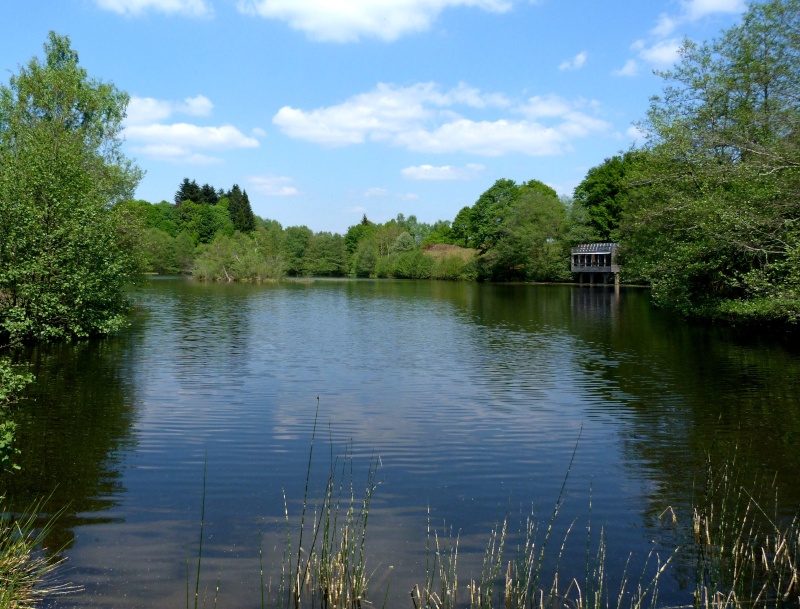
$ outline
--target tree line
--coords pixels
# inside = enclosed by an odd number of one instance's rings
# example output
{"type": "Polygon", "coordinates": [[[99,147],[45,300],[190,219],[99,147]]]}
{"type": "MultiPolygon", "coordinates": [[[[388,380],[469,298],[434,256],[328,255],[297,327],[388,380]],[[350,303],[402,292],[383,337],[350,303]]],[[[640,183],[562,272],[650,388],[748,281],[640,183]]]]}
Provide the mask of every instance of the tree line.
{"type": "Polygon", "coordinates": [[[149,203],[131,198],[142,172],[120,152],[120,135],[128,97],[114,85],[88,77],[67,37],[50,33],[43,60],[34,58],[0,87],[0,345],[26,340],[70,339],[111,332],[126,322],[125,286],[140,280],[144,272],[190,272],[200,279],[251,280],[307,275],[457,279],[569,281],[569,248],[579,241],[619,241],[624,280],[649,283],[655,303],[693,316],[797,323],[800,309],[800,0],[772,0],[751,4],[740,23],[709,43],[684,42],[676,67],[661,74],[665,83],[640,125],[647,142],[591,168],[570,199],[560,198],[544,182],[499,180],[452,218],[428,224],[403,215],[379,224],[366,218],[340,235],[255,217],[246,192],[235,185],[226,191],[184,178],[171,202],[149,203]]]}
{"type": "Polygon", "coordinates": [[[431,224],[401,213],[387,222],[374,223],[365,216],[343,234],[313,231],[306,226],[282,227],[277,221],[253,216],[245,193],[239,197],[237,185],[227,192],[185,178],[172,202],[126,201],[119,206],[142,223],[141,256],[145,271],[157,273],[190,273],[198,278],[233,281],[254,281],[293,276],[340,276],[425,279],[570,281],[569,248],[577,243],[595,238],[584,209],[574,207],[569,199],[559,198],[554,190],[536,179],[520,184],[501,178],[472,204],[463,208],[452,221],[443,219],[431,224]],[[237,220],[242,208],[246,209],[247,224],[237,220]],[[245,205],[233,205],[237,198],[245,205]]]}

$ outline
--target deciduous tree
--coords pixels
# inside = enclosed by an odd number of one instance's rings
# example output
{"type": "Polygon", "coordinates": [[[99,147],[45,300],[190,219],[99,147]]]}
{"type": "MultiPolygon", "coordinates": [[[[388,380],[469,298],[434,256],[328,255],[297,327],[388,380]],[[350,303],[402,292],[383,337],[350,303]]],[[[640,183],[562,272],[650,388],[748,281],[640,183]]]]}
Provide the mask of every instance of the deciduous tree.
{"type": "Polygon", "coordinates": [[[52,339],[82,337],[112,331],[124,323],[126,303],[122,293],[123,286],[134,278],[137,266],[112,206],[130,196],[142,173],[120,152],[120,133],[129,97],[113,85],[90,78],[78,62],[78,53],[71,48],[69,38],[51,32],[44,47],[45,59],[34,58],[0,88],[0,333],[7,339],[52,339]]]}

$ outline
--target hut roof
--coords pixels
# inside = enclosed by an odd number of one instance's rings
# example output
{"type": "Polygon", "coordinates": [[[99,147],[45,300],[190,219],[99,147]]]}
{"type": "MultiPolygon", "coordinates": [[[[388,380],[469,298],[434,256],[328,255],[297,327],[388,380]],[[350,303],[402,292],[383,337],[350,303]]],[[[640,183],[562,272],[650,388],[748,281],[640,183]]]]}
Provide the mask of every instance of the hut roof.
{"type": "Polygon", "coordinates": [[[619,244],[615,242],[607,242],[603,243],[595,243],[579,244],[571,250],[573,254],[580,254],[587,253],[591,254],[598,253],[611,253],[619,244]]]}

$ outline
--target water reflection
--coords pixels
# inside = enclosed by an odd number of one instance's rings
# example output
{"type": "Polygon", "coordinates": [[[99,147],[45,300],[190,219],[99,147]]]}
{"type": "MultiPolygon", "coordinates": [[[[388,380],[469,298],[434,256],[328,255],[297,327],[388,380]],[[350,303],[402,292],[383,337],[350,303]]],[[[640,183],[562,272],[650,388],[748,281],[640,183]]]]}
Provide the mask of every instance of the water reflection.
{"type": "MultiPolygon", "coordinates": [[[[156,279],[137,296],[141,316],[124,337],[36,351],[37,396],[22,427],[24,472],[2,481],[19,503],[57,488],[53,507],[72,503],[59,535],[78,537],[69,552],[71,565],[88,590],[75,605],[171,607],[185,588],[185,559],[195,545],[203,492],[207,501],[208,569],[221,574],[227,607],[254,603],[259,522],[270,550],[282,544],[285,495],[292,519],[299,514],[315,409],[320,395],[320,433],[310,488],[323,488],[332,453],[350,452],[357,481],[372,457],[381,455],[383,480],[371,516],[370,551],[378,579],[391,563],[396,605],[407,605],[407,587],[423,579],[426,518],[461,531],[461,564],[476,573],[490,527],[507,513],[527,512],[532,501],[546,519],[556,500],[576,442],[581,437],[556,538],[576,516],[586,522],[591,491],[593,521],[606,529],[610,547],[609,568],[620,567],[631,550],[642,557],[655,541],[667,548],[675,538],[657,519],[666,506],[686,507],[711,447],[723,455],[738,445],[738,462],[755,472],[777,472],[784,513],[795,509],[800,499],[800,395],[800,359],[782,344],[682,321],[650,307],[647,291],[614,288],[384,281],[325,281],[254,285],[220,285],[156,279]]],[[[562,564],[583,573],[586,543],[582,538],[562,564]]]]}
{"type": "Polygon", "coordinates": [[[8,498],[10,508],[21,511],[48,496],[46,507],[49,512],[65,510],[48,541],[51,548],[70,547],[74,540],[74,526],[115,522],[123,518],[115,510],[126,491],[121,479],[121,469],[126,454],[135,449],[136,440],[131,428],[135,413],[135,396],[133,383],[127,374],[126,365],[132,346],[124,337],[65,345],[40,346],[26,354],[37,380],[26,394],[18,421],[18,446],[22,452],[17,459],[22,471],[3,476],[0,484],[8,498]]]}

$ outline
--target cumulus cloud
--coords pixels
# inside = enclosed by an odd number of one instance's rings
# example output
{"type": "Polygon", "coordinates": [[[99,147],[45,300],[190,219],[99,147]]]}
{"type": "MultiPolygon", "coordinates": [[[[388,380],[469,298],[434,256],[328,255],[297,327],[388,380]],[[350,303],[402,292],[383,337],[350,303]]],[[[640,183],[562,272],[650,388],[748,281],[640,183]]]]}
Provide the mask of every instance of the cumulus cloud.
{"type": "Polygon", "coordinates": [[[575,56],[573,59],[563,61],[559,66],[559,70],[563,71],[570,70],[577,70],[584,66],[588,57],[587,52],[583,51],[575,56]]]}
{"type": "Polygon", "coordinates": [[[682,45],[682,41],[676,38],[661,41],[649,46],[640,46],[638,56],[650,64],[657,67],[667,67],[675,63],[679,56],[679,52],[682,45]]]}
{"type": "Polygon", "coordinates": [[[747,9],[747,0],[680,0],[680,10],[675,14],[663,13],[659,16],[655,26],[650,30],[647,40],[638,40],[631,47],[636,54],[635,59],[631,59],[621,68],[615,71],[613,75],[622,76],[634,76],[638,74],[639,63],[645,63],[657,68],[667,67],[675,63],[679,58],[679,53],[681,46],[681,40],[673,36],[677,29],[684,25],[693,23],[709,15],[722,14],[738,14],[747,9]]]}
{"type": "Polygon", "coordinates": [[[683,13],[688,21],[694,21],[711,14],[738,14],[746,10],[747,6],[745,0],[686,0],[682,3],[683,13]]]}
{"type": "Polygon", "coordinates": [[[511,9],[512,0],[380,0],[341,0],[334,2],[327,0],[238,0],[237,7],[241,13],[287,22],[293,29],[304,32],[309,38],[320,41],[342,42],[354,42],[364,38],[375,38],[385,41],[393,41],[407,34],[427,30],[444,9],[452,7],[475,7],[488,12],[502,13],[511,9]]]}
{"type": "Polygon", "coordinates": [[[198,95],[192,98],[186,98],[179,102],[170,101],[144,97],[131,97],[127,110],[126,125],[140,125],[165,120],[175,113],[179,113],[194,116],[209,116],[213,108],[212,102],[203,95],[198,95]]]}
{"type": "Polygon", "coordinates": [[[628,77],[632,77],[638,75],[639,71],[639,65],[635,59],[628,59],[623,67],[613,72],[613,75],[617,76],[628,77]]]}
{"type": "Polygon", "coordinates": [[[433,181],[457,181],[470,180],[478,177],[485,167],[479,164],[468,164],[463,167],[456,167],[448,165],[442,166],[435,166],[426,164],[417,166],[408,167],[401,170],[401,175],[408,180],[433,181]]]}
{"type": "Polygon", "coordinates": [[[591,116],[584,111],[587,104],[573,102],[554,96],[532,98],[525,103],[515,105],[503,95],[487,95],[463,85],[449,91],[442,91],[432,83],[423,83],[407,87],[380,84],[373,91],[355,96],[337,105],[307,111],[290,107],[281,108],[272,120],[287,136],[330,146],[342,146],[372,142],[381,142],[419,152],[463,152],[489,156],[497,156],[514,152],[535,155],[559,154],[567,148],[571,139],[607,130],[609,126],[606,122],[591,116]],[[463,112],[484,113],[488,111],[506,111],[515,117],[469,118],[462,116],[463,112]]]}
{"type": "Polygon", "coordinates": [[[206,0],[94,0],[99,8],[128,16],[138,16],[149,11],[158,12],[166,14],[179,14],[196,17],[209,16],[214,12],[211,6],[206,0]]]}
{"type": "Polygon", "coordinates": [[[199,95],[177,102],[144,97],[132,97],[128,107],[128,114],[125,122],[124,137],[131,143],[133,151],[158,160],[203,164],[222,162],[220,159],[198,151],[219,151],[238,148],[252,148],[260,146],[258,140],[245,135],[232,125],[212,126],[201,126],[185,122],[166,123],[175,113],[191,116],[209,116],[213,108],[212,102],[204,96],[199,95]]]}
{"type": "Polygon", "coordinates": [[[627,60],[623,67],[613,72],[615,76],[631,77],[639,74],[640,64],[644,64],[661,69],[670,67],[679,59],[682,42],[678,37],[654,42],[649,44],[643,40],[637,40],[631,45],[631,49],[636,53],[636,58],[627,60]]]}
{"type": "Polygon", "coordinates": [[[206,148],[219,150],[234,148],[245,148],[258,147],[260,143],[255,139],[244,135],[236,128],[230,125],[225,125],[218,127],[210,126],[206,127],[185,123],[168,124],[135,125],[126,128],[125,135],[128,140],[152,143],[167,144],[184,148],[206,148]]]}
{"type": "Polygon", "coordinates": [[[284,176],[256,176],[248,179],[247,181],[251,186],[251,190],[267,196],[294,196],[300,193],[298,189],[292,185],[292,179],[284,176]]]}

